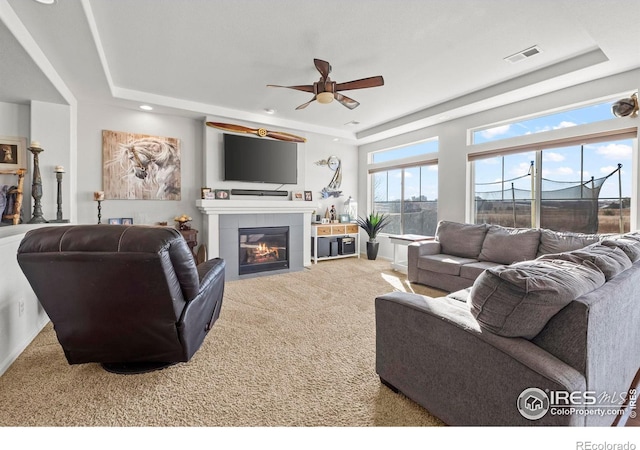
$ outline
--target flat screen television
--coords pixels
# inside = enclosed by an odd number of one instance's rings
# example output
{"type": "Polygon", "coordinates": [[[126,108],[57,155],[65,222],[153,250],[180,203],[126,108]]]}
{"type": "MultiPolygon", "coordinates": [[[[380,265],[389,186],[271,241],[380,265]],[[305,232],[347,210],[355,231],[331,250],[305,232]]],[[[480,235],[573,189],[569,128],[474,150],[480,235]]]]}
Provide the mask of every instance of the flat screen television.
{"type": "Polygon", "coordinates": [[[283,184],[297,184],[297,143],[242,136],[238,135],[224,134],[223,138],[224,168],[224,180],[283,184]]]}

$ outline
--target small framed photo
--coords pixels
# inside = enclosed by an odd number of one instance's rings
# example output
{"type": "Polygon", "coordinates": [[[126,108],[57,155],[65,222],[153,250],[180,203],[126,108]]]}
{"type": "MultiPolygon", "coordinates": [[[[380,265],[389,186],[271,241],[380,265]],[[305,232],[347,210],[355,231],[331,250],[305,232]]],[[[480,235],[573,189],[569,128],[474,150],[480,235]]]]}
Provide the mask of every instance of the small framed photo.
{"type": "Polygon", "coordinates": [[[347,214],[341,214],[339,217],[340,223],[349,223],[350,221],[350,216],[347,214]]]}
{"type": "Polygon", "coordinates": [[[305,200],[304,199],[304,192],[302,191],[292,191],[292,200],[299,201],[305,200]]]}
{"type": "Polygon", "coordinates": [[[22,168],[27,168],[26,153],[26,138],[18,137],[12,137],[0,136],[0,170],[16,170],[22,168]]]}
{"type": "Polygon", "coordinates": [[[121,224],[126,225],[133,225],[133,219],[131,218],[121,218],[121,224]]]}
{"type": "Polygon", "coordinates": [[[216,198],[215,196],[215,192],[211,191],[204,193],[204,199],[208,200],[212,200],[216,198]]]}
{"type": "Polygon", "coordinates": [[[307,201],[312,201],[312,191],[304,191],[304,200],[307,201]]]}
{"type": "Polygon", "coordinates": [[[109,218],[108,220],[108,224],[114,224],[112,225],[122,224],[122,219],[120,218],[109,218]]]}
{"type": "Polygon", "coordinates": [[[216,189],[215,192],[215,199],[219,199],[226,200],[230,199],[230,190],[220,189],[216,189]]]}
{"type": "Polygon", "coordinates": [[[201,199],[207,199],[207,194],[211,193],[211,189],[209,188],[204,187],[202,188],[201,189],[201,199]]]}

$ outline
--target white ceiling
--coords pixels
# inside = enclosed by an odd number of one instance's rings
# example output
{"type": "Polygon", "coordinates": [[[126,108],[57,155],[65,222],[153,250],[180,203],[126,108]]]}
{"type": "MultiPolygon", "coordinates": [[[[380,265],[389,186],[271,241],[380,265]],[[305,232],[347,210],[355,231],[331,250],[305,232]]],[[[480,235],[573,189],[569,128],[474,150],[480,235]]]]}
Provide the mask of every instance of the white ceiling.
{"type": "Polygon", "coordinates": [[[105,102],[136,108],[141,102],[157,106],[155,111],[197,117],[212,115],[226,117],[230,122],[251,121],[365,141],[533,96],[640,67],[640,28],[634,22],[640,11],[639,0],[301,0],[58,0],[50,7],[31,0],[0,0],[0,81],[0,100],[20,103],[35,100],[65,102],[58,77],[78,101],[105,102]],[[267,84],[291,85],[311,84],[320,78],[312,59],[326,59],[334,67],[330,77],[338,83],[382,74],[385,86],[344,92],[362,104],[352,111],[335,102],[325,106],[315,102],[302,111],[294,109],[311,98],[311,94],[288,89],[268,88],[267,84]],[[541,47],[542,53],[516,64],[507,63],[503,58],[534,45],[541,47]],[[277,110],[274,115],[265,114],[265,107],[277,110]]]}

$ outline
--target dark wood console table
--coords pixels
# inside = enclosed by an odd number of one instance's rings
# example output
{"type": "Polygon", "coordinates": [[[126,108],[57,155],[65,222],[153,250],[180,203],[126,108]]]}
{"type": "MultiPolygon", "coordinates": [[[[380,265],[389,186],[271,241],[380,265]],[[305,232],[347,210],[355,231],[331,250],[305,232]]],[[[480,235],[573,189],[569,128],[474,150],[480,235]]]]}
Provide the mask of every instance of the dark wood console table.
{"type": "Polygon", "coordinates": [[[192,252],[193,255],[196,260],[197,256],[194,250],[194,249],[197,245],[197,236],[198,230],[194,229],[190,229],[188,230],[179,230],[180,232],[183,236],[192,252]]]}

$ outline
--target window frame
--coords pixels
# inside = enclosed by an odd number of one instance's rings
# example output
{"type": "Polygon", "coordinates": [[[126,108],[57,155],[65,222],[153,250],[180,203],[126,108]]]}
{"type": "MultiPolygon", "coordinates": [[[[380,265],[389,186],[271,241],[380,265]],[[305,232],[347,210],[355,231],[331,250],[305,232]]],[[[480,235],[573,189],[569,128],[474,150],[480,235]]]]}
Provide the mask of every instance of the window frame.
{"type": "MultiPolygon", "coordinates": [[[[638,124],[622,118],[616,118],[608,120],[548,131],[543,133],[537,133],[478,144],[467,147],[471,149],[467,154],[467,180],[466,221],[472,224],[475,220],[475,161],[487,158],[533,151],[536,155],[535,168],[541,167],[542,150],[578,145],[591,144],[613,140],[632,139],[632,182],[630,224],[632,230],[637,228],[639,222],[638,218],[639,186],[640,172],[638,152],[638,124]]],[[[535,226],[539,226],[540,220],[539,196],[536,196],[535,219],[535,226]]],[[[536,175],[536,191],[540,191],[541,180],[536,175]]]]}

